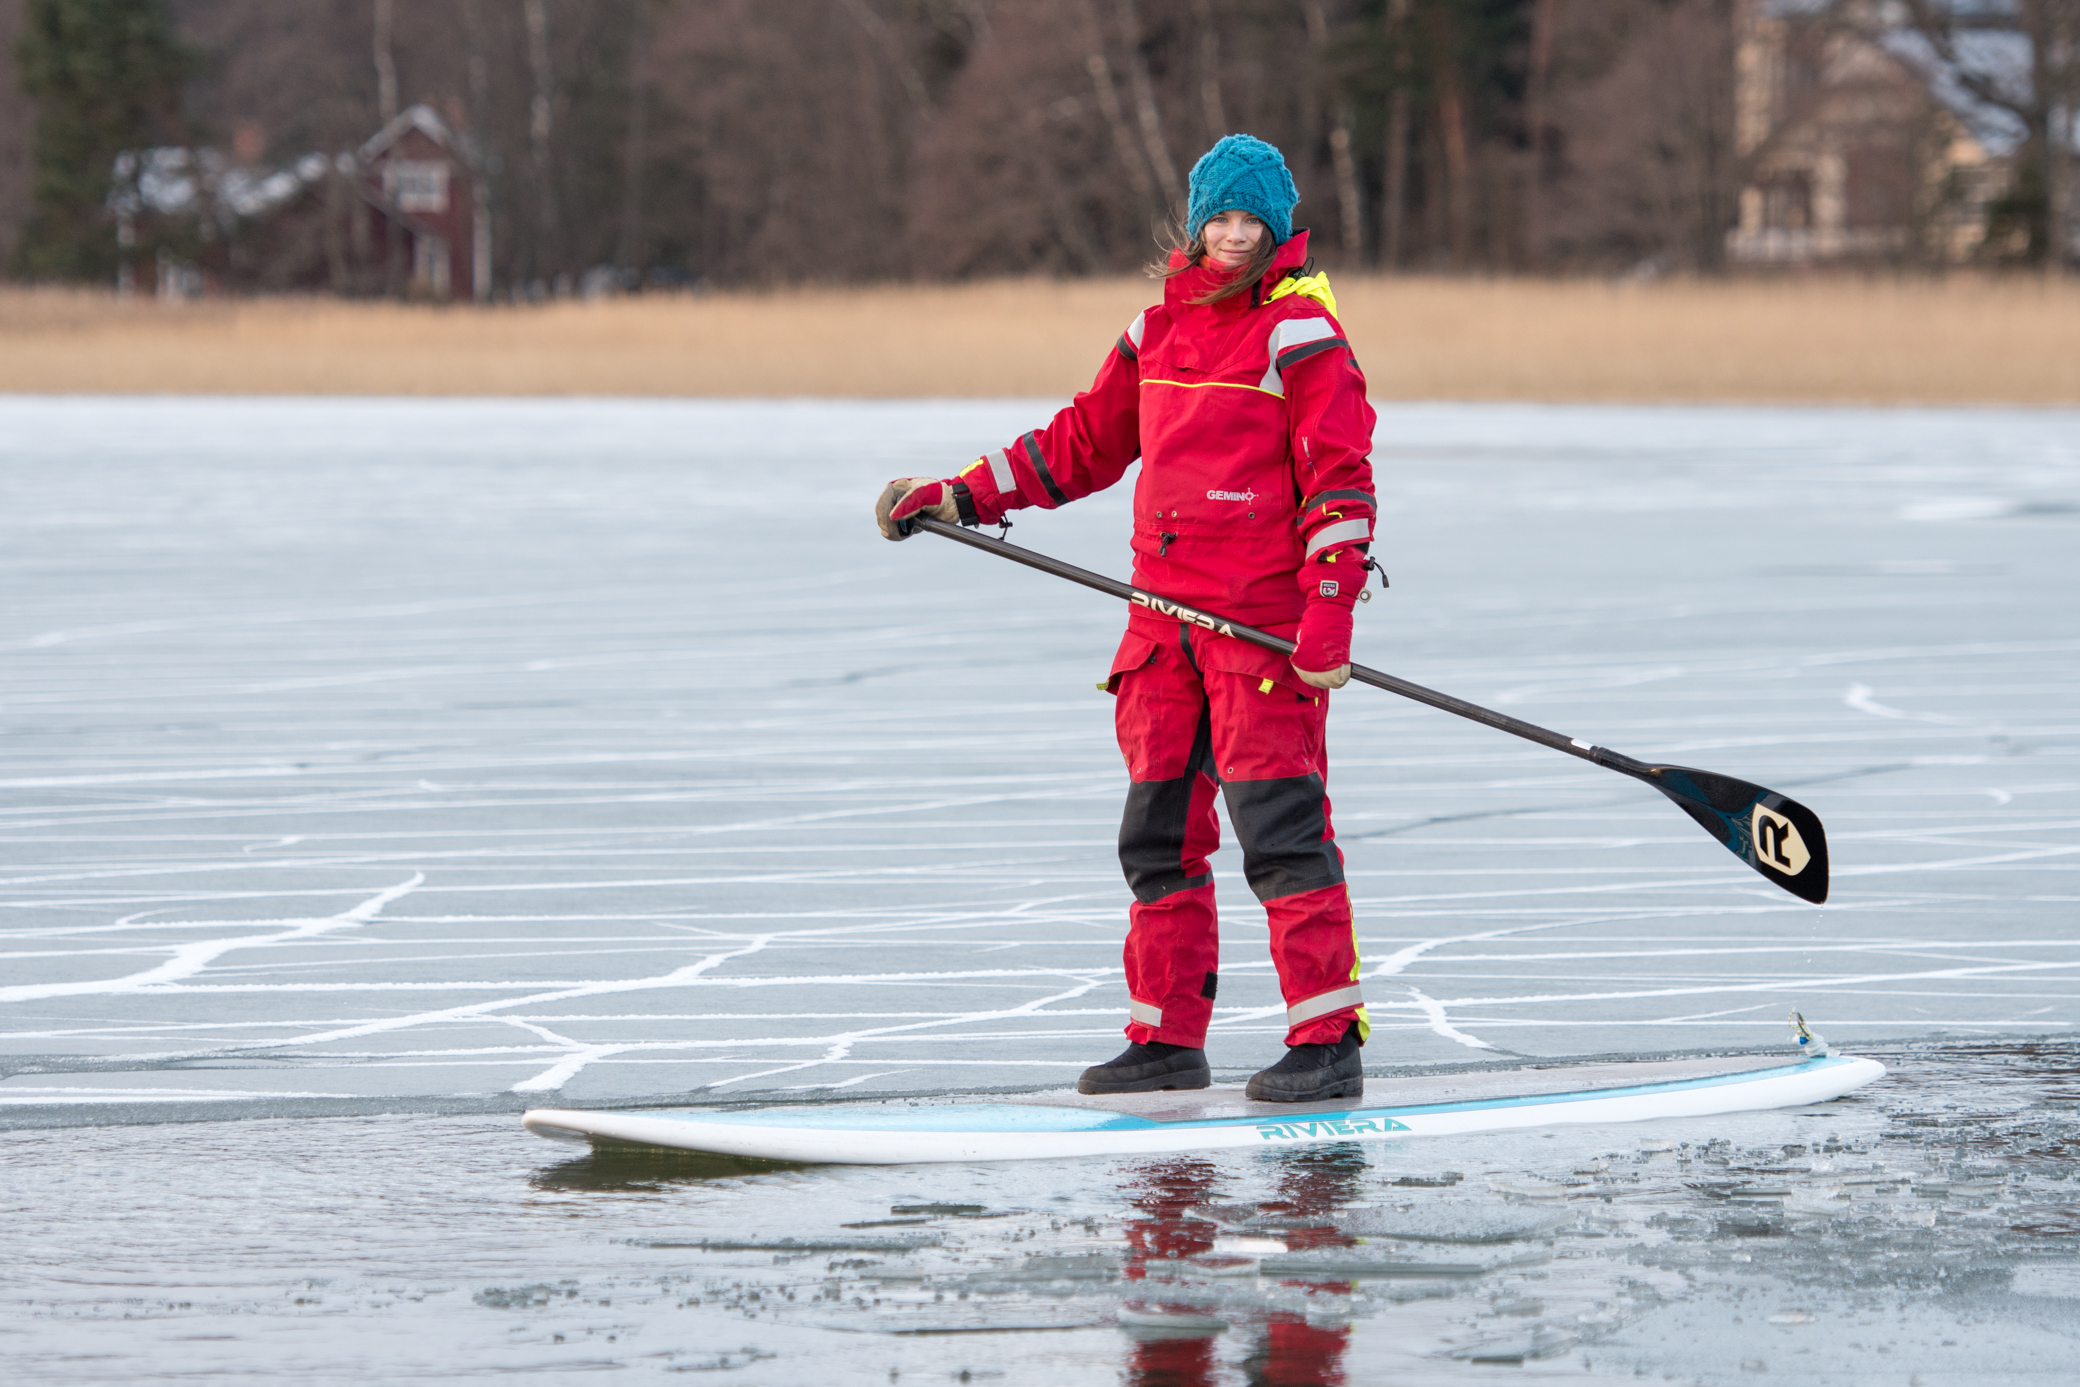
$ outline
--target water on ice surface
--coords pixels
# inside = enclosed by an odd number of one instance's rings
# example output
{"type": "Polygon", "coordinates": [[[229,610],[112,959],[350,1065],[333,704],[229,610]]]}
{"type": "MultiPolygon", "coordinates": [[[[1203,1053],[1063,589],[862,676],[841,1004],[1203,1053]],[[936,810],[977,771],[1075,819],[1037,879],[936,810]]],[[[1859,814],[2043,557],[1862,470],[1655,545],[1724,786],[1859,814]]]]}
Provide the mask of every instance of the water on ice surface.
{"type": "MultiPolygon", "coordinates": [[[[0,1110],[38,1251],[21,1289],[48,1376],[79,1380],[210,1361],[211,1314],[242,1314],[338,1254],[346,1327],[398,1287],[383,1340],[280,1338],[281,1372],[321,1378],[312,1344],[335,1343],[340,1380],[442,1375],[460,1343],[522,1341],[546,1307],[698,1296],[680,1339],[600,1328],[583,1353],[796,1381],[817,1334],[888,1328],[850,1254],[814,1255],[828,1325],[769,1331],[777,1251],[641,1252],[599,1238],[806,1239],[913,1204],[1007,1201],[995,1171],[912,1191],[898,1172],[636,1177],[523,1137],[507,1115],[525,1106],[830,1098],[1057,1086],[1118,1047],[1125,892],[1111,853],[1122,783],[1100,679],[1123,619],[1116,603],[927,538],[886,545],[866,518],[882,480],[950,468],[1045,416],[1036,404],[14,400],[0,398],[0,931],[0,1110]],[[235,1115],[312,1122],[126,1126],[235,1115]],[[542,1234],[553,1206],[596,1241],[542,1234]]],[[[1805,1346],[1842,1372],[2027,1375],[2029,1332],[2067,1334],[2074,1280],[2057,1072],[2076,1019],[2080,689],[2080,414],[1469,407],[1389,408],[1378,448],[1389,591],[1359,611],[1358,659],[1627,753],[1723,770],[1799,797],[1828,822],[1836,891],[1819,911],[1768,887],[1643,786],[1367,689],[1338,694],[1331,730],[1337,820],[1359,916],[1378,1067],[1775,1046],[1793,1004],[1836,1044],[1880,1050],[1896,1077],[1827,1113],[1691,1123],[1642,1156],[1637,1132],[1521,1139],[1452,1159],[1488,1200],[1578,1211],[1551,1255],[1608,1275],[1581,1303],[1523,1286],[1396,1300],[1410,1285],[1501,1286],[1494,1268],[1432,1283],[1393,1274],[1278,1300],[1260,1260],[1315,1255],[1293,1229],[1220,1232],[1199,1270],[1258,1299],[1202,1306],[1227,1333],[1138,1320],[1132,1349],[1281,1381],[1269,1364],[1324,1323],[1416,1348],[1479,1375],[1475,1338],[1410,1316],[1487,1314],[1539,1365],[1753,1382],[1805,1346]],[[1883,1316],[1930,1290],[2000,1296],[2011,1332],[1969,1331],[1973,1365],[1917,1364],[1883,1316]],[[1814,1168],[1810,1130],[1876,1151],[1903,1140],[1890,1202],[1814,1168]],[[1972,1094],[2015,1071],[2011,1117],[1983,1115],[1972,1094]],[[1640,1203],[1605,1187],[1638,1163],[1640,1203]]],[[[1170,1173],[1105,1165],[1020,1175],[1016,1200],[1049,1218],[948,1224],[1036,1231],[903,1253],[977,1275],[1124,1257],[1170,1173]]],[[[1215,861],[1229,914],[1212,1060],[1232,1080],[1275,1058],[1281,1005],[1233,848],[1215,861]]],[[[904,1347],[934,1371],[1122,1362],[1120,1296],[1150,1277],[1113,1269],[1085,1328],[973,1354],[904,1347]]],[[[1055,514],[1023,513],[1013,539],[1124,576],[1126,487],[1055,514]]],[[[1223,1163],[1165,1207],[1285,1202],[1315,1163],[1223,1163]]],[[[1381,1206],[1392,1164],[1357,1165],[1336,1199],[1381,1206]]],[[[1992,1312],[1940,1297],[1932,1328],[1992,1312]]],[[[840,1346],[829,1376],[886,1374],[840,1346]]],[[[1467,1183],[1404,1194],[1451,1202],[1467,1183]]]]}
{"type": "Polygon", "coordinates": [[[1579,1128],[1290,1153],[977,1166],[765,1168],[638,1149],[591,1151],[521,1138],[511,1120],[474,1116],[342,1117],[27,1130],[0,1134],[8,1192],[0,1283],[11,1381],[68,1384],[230,1379],[319,1383],[431,1383],[495,1371],[560,1376],[616,1368],[640,1379],[714,1370],[759,1385],[955,1382],[1186,1387],[1513,1383],[1527,1372],[1591,1383],[2030,1384],[2070,1381],[2080,1284],[2076,1058],[2071,1046],[2028,1043],[1881,1052],[1897,1083],[1821,1107],[1681,1123],[1579,1128]]]}

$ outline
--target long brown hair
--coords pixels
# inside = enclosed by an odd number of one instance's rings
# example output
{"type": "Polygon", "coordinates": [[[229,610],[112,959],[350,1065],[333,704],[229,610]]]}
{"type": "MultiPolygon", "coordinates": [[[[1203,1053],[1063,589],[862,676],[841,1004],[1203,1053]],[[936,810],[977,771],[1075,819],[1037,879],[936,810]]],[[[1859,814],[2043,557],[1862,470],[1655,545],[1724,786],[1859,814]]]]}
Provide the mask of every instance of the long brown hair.
{"type": "MultiPolygon", "coordinates": [[[[1231,271],[1216,261],[1208,262],[1207,268],[1223,278],[1215,287],[1188,301],[1195,305],[1212,304],[1250,291],[1268,271],[1280,245],[1271,235],[1267,226],[1250,258],[1243,266],[1231,271]]],[[[1181,264],[1152,264],[1146,268],[1152,277],[1166,280],[1200,265],[1208,256],[1202,229],[1187,237],[1183,223],[1172,225],[1165,249],[1185,256],[1181,264]]]]}

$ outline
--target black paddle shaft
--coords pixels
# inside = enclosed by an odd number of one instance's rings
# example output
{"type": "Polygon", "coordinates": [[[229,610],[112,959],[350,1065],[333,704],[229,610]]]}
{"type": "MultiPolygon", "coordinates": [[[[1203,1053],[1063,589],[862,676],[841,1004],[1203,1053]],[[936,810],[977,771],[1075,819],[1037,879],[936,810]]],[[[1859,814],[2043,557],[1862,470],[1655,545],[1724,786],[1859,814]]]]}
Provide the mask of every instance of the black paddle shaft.
{"type": "MultiPolygon", "coordinates": [[[[1824,827],[1811,809],[1774,792],[1731,777],[1680,766],[1650,764],[1362,665],[1351,665],[1351,679],[1476,722],[1644,781],[1665,794],[1733,853],[1777,885],[1814,904],[1825,902],[1829,879],[1824,827]]],[[[1289,656],[1296,650],[1294,643],[1257,628],[1203,612],[1068,563],[953,524],[918,516],[910,525],[1149,609],[1158,615],[1289,656]]]]}

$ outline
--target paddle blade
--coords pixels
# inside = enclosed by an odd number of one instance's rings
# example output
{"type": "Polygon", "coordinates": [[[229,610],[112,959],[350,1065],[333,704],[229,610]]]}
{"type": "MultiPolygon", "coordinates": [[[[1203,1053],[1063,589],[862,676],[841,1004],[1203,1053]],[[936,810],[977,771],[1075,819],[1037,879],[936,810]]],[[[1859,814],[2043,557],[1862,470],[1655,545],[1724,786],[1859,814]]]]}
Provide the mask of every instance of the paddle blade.
{"type": "Polygon", "coordinates": [[[1817,815],[1802,804],[1760,786],[1712,772],[1679,766],[1657,765],[1641,777],[1658,788],[1733,853],[1779,887],[1813,904],[1825,903],[1829,889],[1829,867],[1824,829],[1817,815]]]}

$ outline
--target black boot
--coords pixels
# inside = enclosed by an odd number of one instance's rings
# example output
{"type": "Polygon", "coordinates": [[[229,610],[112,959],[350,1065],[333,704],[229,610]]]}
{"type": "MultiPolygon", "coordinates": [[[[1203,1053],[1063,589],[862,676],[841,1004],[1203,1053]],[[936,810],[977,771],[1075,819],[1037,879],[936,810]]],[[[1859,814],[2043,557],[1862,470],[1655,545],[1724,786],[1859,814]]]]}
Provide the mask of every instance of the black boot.
{"type": "Polygon", "coordinates": [[[1352,1025],[1335,1044],[1304,1044],[1289,1047],[1282,1061],[1252,1076],[1245,1093],[1250,1100],[1269,1102],[1309,1102],[1337,1098],[1353,1098],[1363,1096],[1363,1066],[1356,1026],[1352,1025]]]}
{"type": "Polygon", "coordinates": [[[1156,1042],[1130,1044],[1126,1050],[1107,1063],[1084,1070],[1077,1084],[1079,1094],[1110,1094],[1207,1088],[1211,1083],[1210,1069],[1204,1050],[1156,1042]]]}

